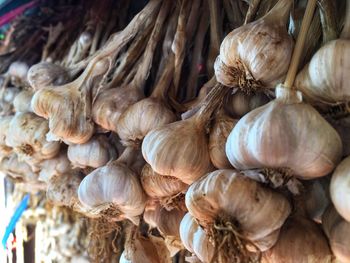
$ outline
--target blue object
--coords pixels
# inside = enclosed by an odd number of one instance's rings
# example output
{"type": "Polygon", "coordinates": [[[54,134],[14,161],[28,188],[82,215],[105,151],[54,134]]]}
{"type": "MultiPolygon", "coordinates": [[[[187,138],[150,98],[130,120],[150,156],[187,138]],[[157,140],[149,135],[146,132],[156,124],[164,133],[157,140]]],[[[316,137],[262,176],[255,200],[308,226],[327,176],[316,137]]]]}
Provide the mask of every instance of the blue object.
{"type": "Polygon", "coordinates": [[[28,194],[27,193],[19,204],[12,217],[9,224],[6,229],[4,236],[2,240],[2,244],[5,249],[6,249],[6,246],[8,238],[15,228],[16,224],[28,206],[29,202],[30,195],[28,194]]]}

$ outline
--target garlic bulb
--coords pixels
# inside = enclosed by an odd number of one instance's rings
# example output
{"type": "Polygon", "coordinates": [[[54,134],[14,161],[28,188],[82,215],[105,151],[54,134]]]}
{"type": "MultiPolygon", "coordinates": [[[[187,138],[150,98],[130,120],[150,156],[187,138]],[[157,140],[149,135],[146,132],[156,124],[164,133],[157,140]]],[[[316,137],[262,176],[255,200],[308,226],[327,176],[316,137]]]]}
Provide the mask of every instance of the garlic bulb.
{"type": "Polygon", "coordinates": [[[327,118],[327,119],[329,122],[338,133],[340,136],[342,140],[343,148],[343,156],[349,156],[350,154],[350,133],[348,132],[350,128],[350,117],[348,116],[341,118],[327,118]]]}
{"type": "Polygon", "coordinates": [[[46,140],[46,135],[49,129],[48,124],[46,120],[31,113],[17,113],[12,119],[9,125],[8,132],[6,139],[6,144],[12,147],[17,154],[22,158],[32,158],[38,160],[50,159],[51,158],[58,154],[60,147],[60,142],[50,142],[46,140]]]}
{"type": "Polygon", "coordinates": [[[326,238],[317,224],[305,218],[295,216],[288,219],[282,228],[277,243],[269,250],[264,253],[263,258],[264,258],[263,262],[274,263],[278,263],[282,262],[287,263],[292,263],[296,262],[305,263],[320,262],[325,263],[332,262],[332,256],[326,238]]]}
{"type": "Polygon", "coordinates": [[[32,112],[31,105],[31,101],[33,94],[33,92],[29,90],[23,90],[14,98],[13,105],[16,112],[32,112]]]}
{"type": "Polygon", "coordinates": [[[225,147],[226,141],[228,136],[237,122],[237,121],[224,114],[220,114],[215,118],[215,122],[210,132],[209,143],[209,150],[210,158],[215,167],[219,169],[232,168],[232,166],[228,160],[226,156],[225,147]]]}
{"type": "Polygon", "coordinates": [[[4,117],[0,117],[0,160],[4,157],[8,156],[12,151],[12,147],[11,147],[6,144],[6,140],[10,123],[13,117],[14,116],[2,116],[4,117]]]}
{"type": "Polygon", "coordinates": [[[220,47],[220,53],[214,65],[216,78],[221,83],[227,86],[233,87],[237,87],[248,93],[253,90],[265,88],[273,88],[276,83],[284,76],[287,71],[293,48],[293,42],[292,37],[288,35],[286,24],[289,17],[289,13],[293,2],[292,0],[280,0],[266,15],[258,20],[240,27],[234,30],[225,37],[220,47]]]}
{"type": "Polygon", "coordinates": [[[146,135],[142,144],[142,153],[147,163],[149,163],[154,171],[162,175],[166,175],[176,177],[186,184],[190,184],[212,169],[208,148],[208,140],[205,128],[213,112],[221,100],[227,89],[219,85],[208,94],[206,101],[198,112],[188,119],[168,124],[153,130],[146,135]]]}
{"type": "Polygon", "coordinates": [[[79,199],[86,209],[89,210],[93,214],[107,216],[109,220],[120,221],[127,218],[137,225],[139,222],[139,216],[143,213],[147,196],[144,193],[136,173],[127,166],[133,162],[133,158],[135,155],[135,150],[131,148],[127,148],[118,160],[111,162],[104,166],[96,169],[84,178],[79,187],[78,192],[79,199]]]}
{"type": "Polygon", "coordinates": [[[20,161],[16,154],[11,154],[6,157],[2,158],[0,162],[0,170],[6,174],[16,179],[18,179],[25,182],[36,181],[38,177],[38,176],[31,168],[26,162],[20,161]]]}
{"type": "Polygon", "coordinates": [[[48,62],[41,62],[30,67],[27,78],[29,83],[34,90],[39,90],[51,86],[57,86],[62,85],[68,82],[69,78],[68,72],[62,67],[58,65],[48,62]]]}
{"type": "Polygon", "coordinates": [[[234,242],[234,245],[226,243],[226,248],[222,247],[221,253],[223,257],[227,257],[229,251],[233,249],[240,249],[235,246],[242,246],[243,251],[248,249],[247,245],[253,245],[261,251],[265,251],[272,247],[277,240],[279,230],[291,211],[291,206],[284,196],[264,186],[253,180],[246,177],[237,170],[218,170],[204,176],[190,186],[186,194],[186,205],[190,214],[197,219],[200,225],[204,227],[214,241],[219,243],[216,244],[216,248],[227,233],[217,230],[232,228],[239,233],[239,237],[232,237],[229,242],[234,242]]]}
{"type": "Polygon", "coordinates": [[[49,120],[49,124],[50,132],[48,136],[50,140],[56,140],[61,139],[69,143],[83,143],[88,141],[91,137],[94,131],[94,124],[91,119],[91,93],[95,82],[94,80],[98,81],[101,77],[105,75],[109,67],[109,63],[107,59],[89,64],[89,65],[85,71],[81,74],[79,78],[72,82],[62,86],[51,86],[42,88],[34,94],[31,105],[33,110],[36,114],[49,120]]]}
{"type": "Polygon", "coordinates": [[[350,222],[346,221],[339,215],[334,207],[330,206],[326,211],[323,216],[322,224],[324,231],[328,238],[331,249],[333,253],[339,262],[346,263],[350,263],[350,249],[349,245],[350,241],[350,222]]]}
{"type": "Polygon", "coordinates": [[[121,115],[117,123],[117,132],[124,145],[139,143],[150,131],[166,124],[174,122],[176,120],[176,116],[166,103],[166,95],[173,74],[174,57],[167,62],[169,66],[164,69],[163,75],[157,84],[150,97],[140,100],[126,109],[121,115]]]}
{"type": "Polygon", "coordinates": [[[341,216],[350,223],[350,203],[344,200],[349,200],[350,196],[350,157],[345,158],[337,167],[332,176],[331,180],[330,189],[330,193],[331,199],[336,209],[341,216]]]}
{"type": "Polygon", "coordinates": [[[257,92],[254,94],[245,94],[241,91],[237,91],[237,92],[229,96],[227,96],[224,104],[224,108],[227,113],[231,116],[235,118],[241,117],[252,110],[261,106],[269,102],[270,101],[268,97],[262,92],[257,92]]]}
{"type": "Polygon", "coordinates": [[[47,186],[47,191],[46,195],[47,199],[57,206],[65,206],[78,211],[81,206],[81,204],[78,198],[77,191],[78,187],[82,180],[83,175],[80,171],[76,170],[71,171],[66,173],[60,176],[55,176],[49,179],[47,186]]]}
{"type": "Polygon", "coordinates": [[[39,180],[46,182],[47,182],[53,177],[62,175],[68,173],[71,169],[71,164],[67,157],[67,153],[66,150],[61,150],[61,152],[55,157],[50,159],[44,160],[38,165],[40,165],[39,180]]]}
{"type": "Polygon", "coordinates": [[[13,78],[20,80],[22,82],[24,82],[26,79],[29,67],[28,66],[25,62],[17,61],[13,62],[12,62],[8,70],[8,74],[13,78]]]}
{"type": "Polygon", "coordinates": [[[145,263],[171,263],[172,261],[169,253],[164,242],[164,240],[158,237],[151,236],[147,237],[141,236],[141,233],[132,233],[131,237],[127,238],[125,245],[125,249],[122,254],[122,256],[119,263],[125,263],[129,262],[136,263],[140,262],[145,263]]]}
{"type": "Polygon", "coordinates": [[[0,115],[3,116],[13,114],[13,103],[15,98],[20,92],[21,91],[17,88],[12,87],[10,88],[6,88],[1,90],[0,93],[0,115]]]}
{"type": "Polygon", "coordinates": [[[336,104],[340,102],[346,102],[350,101],[350,92],[348,88],[348,84],[350,81],[350,76],[348,73],[350,70],[350,40],[338,39],[327,43],[318,50],[314,55],[311,60],[298,75],[294,85],[306,95],[304,96],[312,101],[317,101],[327,103],[336,104]]]}
{"type": "Polygon", "coordinates": [[[307,214],[313,220],[318,223],[322,223],[322,216],[330,203],[329,190],[329,183],[327,177],[323,177],[316,180],[312,180],[305,190],[304,200],[307,214]]]}
{"type": "Polygon", "coordinates": [[[263,106],[256,109],[250,112],[240,119],[232,131],[227,140],[226,147],[226,154],[231,164],[236,168],[241,170],[257,168],[286,168],[293,174],[302,179],[310,179],[323,176],[331,172],[340,160],[342,153],[342,145],[340,137],[337,133],[323,118],[314,108],[309,105],[302,102],[302,98],[300,92],[278,87],[276,90],[276,99],[263,106]]]}
{"type": "Polygon", "coordinates": [[[209,242],[209,237],[201,226],[199,226],[197,222],[193,216],[188,212],[183,218],[180,225],[180,234],[181,240],[186,249],[195,254],[199,258],[201,262],[207,263],[211,262],[211,260],[214,255],[214,247],[210,241],[209,242]]]}
{"type": "Polygon", "coordinates": [[[107,130],[117,132],[117,123],[122,113],[131,105],[144,98],[144,94],[139,89],[132,87],[122,87],[120,88],[114,88],[108,89],[100,93],[96,99],[93,105],[92,112],[92,117],[94,122],[103,128],[107,130]]]}
{"type": "Polygon", "coordinates": [[[153,171],[153,170],[149,164],[145,164],[142,170],[141,175],[141,183],[143,188],[147,195],[151,197],[156,199],[160,199],[164,198],[171,197],[187,190],[188,185],[184,183],[180,180],[176,178],[168,176],[164,176],[157,173],[153,171]]]}
{"type": "Polygon", "coordinates": [[[151,228],[157,228],[162,235],[166,237],[166,236],[170,236],[174,237],[179,238],[179,229],[180,223],[186,212],[179,208],[175,208],[169,211],[163,207],[161,205],[159,202],[153,200],[149,200],[146,205],[144,215],[143,215],[145,222],[149,224],[151,228]]]}
{"type": "Polygon", "coordinates": [[[88,142],[81,144],[73,144],[69,145],[67,154],[69,159],[74,167],[78,167],[83,168],[88,167],[97,168],[102,166],[106,164],[110,160],[116,157],[116,151],[110,144],[106,136],[102,135],[98,135],[91,138],[88,142]]]}

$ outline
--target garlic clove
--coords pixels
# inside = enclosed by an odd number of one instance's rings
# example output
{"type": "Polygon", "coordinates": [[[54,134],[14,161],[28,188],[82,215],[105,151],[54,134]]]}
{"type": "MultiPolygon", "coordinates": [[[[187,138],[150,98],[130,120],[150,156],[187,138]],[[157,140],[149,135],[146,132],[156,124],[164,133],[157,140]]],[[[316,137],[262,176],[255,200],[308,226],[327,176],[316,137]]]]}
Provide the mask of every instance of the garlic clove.
{"type": "Polygon", "coordinates": [[[232,166],[227,158],[225,150],[225,146],[227,138],[235,125],[239,121],[233,119],[228,116],[223,114],[219,114],[216,118],[213,126],[210,133],[209,142],[209,150],[210,158],[215,167],[219,169],[225,169],[232,168],[232,166]]]}
{"type": "Polygon", "coordinates": [[[150,97],[137,102],[126,109],[121,115],[117,123],[116,128],[118,134],[124,145],[139,143],[151,130],[162,126],[166,124],[174,122],[176,118],[175,114],[159,99],[150,97]]]}
{"type": "Polygon", "coordinates": [[[29,83],[34,90],[39,90],[51,86],[57,86],[62,85],[68,82],[69,78],[68,72],[62,67],[58,65],[48,62],[41,62],[32,66],[31,66],[28,72],[27,78],[29,83]]]}
{"type": "Polygon", "coordinates": [[[310,179],[320,177],[326,175],[332,171],[340,160],[342,153],[342,143],[338,134],[318,112],[314,108],[307,104],[301,102],[301,93],[290,91],[284,88],[277,88],[277,98],[269,103],[250,112],[240,119],[228,137],[226,144],[226,154],[231,164],[236,168],[242,170],[257,168],[286,168],[291,169],[293,174],[302,179],[310,179]]]}
{"type": "Polygon", "coordinates": [[[242,26],[234,30],[225,37],[220,46],[220,53],[214,65],[215,73],[217,80],[224,85],[232,87],[238,87],[248,93],[252,91],[264,88],[273,88],[276,83],[286,74],[294,45],[292,37],[288,35],[286,24],[289,17],[289,14],[293,1],[289,0],[280,0],[265,16],[251,23],[242,26]]]}
{"type": "Polygon", "coordinates": [[[49,130],[47,121],[31,113],[18,113],[12,118],[8,129],[8,133],[6,139],[6,144],[12,147],[17,154],[25,159],[28,158],[33,158],[39,160],[49,159],[53,157],[58,154],[60,147],[60,142],[48,142],[46,139],[46,134],[49,130]]]}
{"type": "Polygon", "coordinates": [[[69,145],[67,154],[69,159],[74,167],[86,168],[87,167],[97,168],[105,165],[109,161],[115,158],[117,154],[115,149],[111,146],[106,136],[102,135],[98,135],[91,138],[88,142],[81,144],[73,144],[69,145]]]}
{"type": "Polygon", "coordinates": [[[338,165],[333,174],[331,180],[330,189],[330,193],[331,199],[338,213],[346,220],[350,223],[350,203],[343,200],[349,200],[350,196],[350,157],[347,157],[338,165]]]}
{"type": "Polygon", "coordinates": [[[33,92],[29,90],[23,90],[14,98],[13,105],[16,112],[32,112],[31,106],[31,102],[33,94],[33,92]]]}

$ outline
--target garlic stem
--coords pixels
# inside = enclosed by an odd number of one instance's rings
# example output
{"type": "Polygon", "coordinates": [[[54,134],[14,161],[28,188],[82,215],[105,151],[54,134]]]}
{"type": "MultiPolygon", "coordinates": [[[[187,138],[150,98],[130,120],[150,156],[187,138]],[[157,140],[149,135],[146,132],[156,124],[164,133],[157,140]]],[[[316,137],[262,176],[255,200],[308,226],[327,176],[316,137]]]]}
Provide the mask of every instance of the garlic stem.
{"type": "Polygon", "coordinates": [[[131,85],[143,91],[144,85],[148,77],[151,68],[155,50],[160,39],[162,35],[162,28],[169,12],[170,8],[171,1],[163,1],[153,29],[149,40],[143,55],[142,61],[139,67],[131,85]]]}
{"type": "Polygon", "coordinates": [[[244,24],[250,23],[254,18],[255,16],[261,1],[262,0],[251,0],[249,4],[249,6],[245,19],[244,24]]]}
{"type": "Polygon", "coordinates": [[[333,1],[334,0],[319,0],[318,3],[319,11],[323,34],[323,43],[326,43],[337,38],[337,26],[335,14],[335,5],[333,1]]]}
{"type": "Polygon", "coordinates": [[[223,98],[225,94],[229,90],[226,86],[219,84],[217,84],[207,95],[203,104],[197,113],[193,116],[198,122],[203,124],[204,126],[210,118],[214,110],[217,109],[223,98]]]}
{"type": "Polygon", "coordinates": [[[133,147],[127,147],[122,154],[116,161],[116,162],[126,164],[124,165],[130,166],[134,161],[137,157],[137,149],[133,147]]]}
{"type": "MultiPolygon", "coordinates": [[[[293,0],[279,0],[271,10],[263,17],[261,18],[264,19],[268,20],[272,23],[278,23],[284,25],[286,24],[289,18],[290,10],[293,3],[293,0]]],[[[313,1],[315,0],[311,0],[313,1]]]]}
{"type": "Polygon", "coordinates": [[[307,34],[313,15],[316,5],[317,0],[309,0],[306,8],[301,27],[296,43],[288,70],[286,79],[284,83],[284,87],[287,88],[291,89],[294,83],[295,78],[297,73],[299,63],[305,42],[305,41],[307,34]]]}
{"type": "Polygon", "coordinates": [[[343,28],[341,33],[340,38],[345,39],[350,39],[350,0],[347,0],[346,3],[345,19],[343,28]]]}

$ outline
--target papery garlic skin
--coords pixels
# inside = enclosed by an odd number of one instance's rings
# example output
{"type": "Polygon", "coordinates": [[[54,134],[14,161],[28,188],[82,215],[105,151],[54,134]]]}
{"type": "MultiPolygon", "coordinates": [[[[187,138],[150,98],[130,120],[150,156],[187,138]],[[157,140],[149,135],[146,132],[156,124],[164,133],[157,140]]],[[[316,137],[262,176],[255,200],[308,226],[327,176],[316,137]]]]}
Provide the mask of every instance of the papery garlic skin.
{"type": "Polygon", "coordinates": [[[175,122],[153,130],[146,135],[142,144],[142,153],[147,163],[149,163],[154,171],[160,174],[176,177],[186,184],[190,184],[211,170],[212,167],[208,150],[208,142],[203,130],[190,120],[192,119],[187,119],[187,120],[175,122]]]}
{"type": "Polygon", "coordinates": [[[143,213],[146,201],[146,197],[136,174],[125,165],[115,161],[95,170],[85,177],[79,186],[78,193],[79,199],[87,210],[95,210],[98,214],[111,207],[117,209],[117,216],[110,218],[113,220],[120,221],[124,219],[130,219],[133,223],[138,224],[139,216],[143,213]]]}
{"type": "Polygon", "coordinates": [[[13,102],[14,108],[16,112],[32,112],[31,105],[31,101],[33,94],[33,92],[29,90],[23,90],[15,97],[13,102]]]}
{"type": "Polygon", "coordinates": [[[28,72],[27,78],[29,83],[34,90],[38,90],[46,87],[55,85],[56,86],[64,84],[69,80],[68,72],[62,67],[58,65],[48,62],[41,62],[32,66],[31,66],[28,72]]]}
{"type": "Polygon", "coordinates": [[[350,92],[349,88],[350,78],[350,52],[350,40],[338,39],[327,43],[318,50],[314,55],[311,60],[298,75],[294,85],[306,95],[304,96],[312,101],[336,104],[340,102],[346,102],[350,101],[350,92]]]}
{"type": "Polygon", "coordinates": [[[251,241],[262,251],[269,249],[277,241],[278,235],[278,231],[290,213],[292,208],[286,198],[280,194],[269,189],[251,179],[246,177],[237,170],[218,170],[207,174],[191,185],[186,194],[186,206],[190,214],[197,219],[202,226],[210,228],[216,220],[220,218],[233,220],[237,221],[240,228],[241,234],[251,241]]]}
{"type": "Polygon", "coordinates": [[[88,142],[81,144],[73,144],[69,145],[67,155],[73,166],[83,168],[88,167],[97,168],[102,166],[115,157],[116,157],[116,152],[113,148],[109,143],[107,138],[103,135],[99,135],[91,138],[88,142]]]}
{"type": "Polygon", "coordinates": [[[149,164],[145,164],[142,170],[141,175],[141,184],[147,195],[153,198],[158,199],[169,197],[173,196],[179,193],[187,191],[188,185],[184,183],[180,180],[174,177],[161,175],[153,171],[153,170],[149,164]]]}
{"type": "Polygon", "coordinates": [[[209,237],[204,230],[198,224],[193,216],[188,212],[183,218],[180,225],[180,234],[181,240],[186,249],[195,254],[201,261],[205,263],[209,263],[214,255],[214,251],[215,251],[214,247],[210,241],[209,242],[209,237]]]}
{"type": "Polygon", "coordinates": [[[46,135],[49,130],[47,121],[46,120],[31,113],[17,113],[11,120],[9,126],[8,133],[6,139],[6,144],[12,147],[17,154],[21,157],[26,158],[30,157],[39,160],[49,159],[53,157],[58,154],[60,147],[60,142],[50,142],[46,140],[46,135]]]}
{"type": "Polygon", "coordinates": [[[350,197],[350,157],[345,158],[337,167],[334,172],[331,179],[330,189],[330,193],[331,199],[336,209],[341,216],[350,223],[350,201],[349,203],[350,197]]]}
{"type": "Polygon", "coordinates": [[[159,99],[150,97],[137,102],[126,109],[121,115],[118,121],[116,126],[117,132],[120,138],[125,145],[134,144],[142,141],[145,136],[152,130],[156,128],[160,127],[166,124],[174,122],[176,118],[175,114],[161,101],[159,99]]]}
{"type": "Polygon", "coordinates": [[[282,227],[279,238],[274,247],[264,253],[263,258],[264,258],[263,262],[274,263],[281,263],[279,262],[292,263],[296,262],[305,263],[317,262],[324,263],[332,262],[332,254],[330,251],[326,238],[316,223],[305,218],[295,216],[288,219],[283,227],[282,227]]]}
{"type": "Polygon", "coordinates": [[[324,231],[328,238],[331,249],[333,253],[336,257],[339,262],[346,263],[350,263],[350,249],[349,245],[350,241],[350,222],[346,221],[339,215],[334,207],[330,206],[325,212],[322,219],[322,224],[324,231]]]}
{"type": "Polygon", "coordinates": [[[226,147],[226,154],[231,164],[236,168],[242,170],[257,168],[290,168],[296,176],[302,179],[311,179],[323,176],[331,172],[339,162],[342,155],[342,143],[338,134],[318,112],[311,106],[301,102],[301,93],[294,93],[283,88],[277,88],[277,99],[271,102],[250,112],[240,119],[232,131],[227,140],[226,147]]]}
{"type": "Polygon", "coordinates": [[[215,120],[214,124],[210,132],[209,143],[209,150],[210,158],[215,167],[219,169],[225,169],[232,168],[231,164],[227,158],[225,148],[227,138],[238,120],[235,120],[226,115],[222,114],[217,116],[215,120]]]}
{"type": "Polygon", "coordinates": [[[114,88],[101,92],[98,96],[96,100],[93,105],[92,112],[92,117],[95,123],[107,130],[117,132],[117,123],[122,113],[131,105],[142,99],[144,96],[141,91],[135,88],[130,87],[126,88],[114,88]]]}
{"type": "Polygon", "coordinates": [[[274,8],[266,15],[260,19],[251,23],[242,26],[234,30],[225,37],[220,46],[220,53],[214,65],[215,73],[217,80],[221,83],[227,86],[234,87],[242,86],[241,89],[249,91],[250,87],[246,84],[252,80],[257,83],[266,88],[273,88],[276,83],[286,74],[294,45],[292,37],[287,34],[286,25],[292,1],[288,0],[283,0],[278,2],[274,8]]]}

